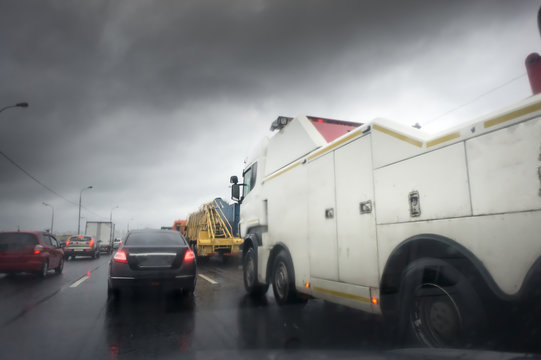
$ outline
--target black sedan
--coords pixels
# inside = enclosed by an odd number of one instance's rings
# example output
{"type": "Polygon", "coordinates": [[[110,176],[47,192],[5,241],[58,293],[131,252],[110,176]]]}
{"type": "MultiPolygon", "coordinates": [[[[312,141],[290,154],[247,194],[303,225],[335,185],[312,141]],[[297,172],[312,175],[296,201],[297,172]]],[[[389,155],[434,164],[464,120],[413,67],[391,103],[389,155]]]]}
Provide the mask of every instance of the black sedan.
{"type": "Polygon", "coordinates": [[[184,238],[178,231],[162,230],[139,230],[129,232],[110,263],[108,283],[108,296],[118,294],[119,290],[129,288],[156,288],[162,290],[171,290],[182,291],[186,294],[193,294],[196,284],[196,278],[197,272],[195,255],[184,238]]]}

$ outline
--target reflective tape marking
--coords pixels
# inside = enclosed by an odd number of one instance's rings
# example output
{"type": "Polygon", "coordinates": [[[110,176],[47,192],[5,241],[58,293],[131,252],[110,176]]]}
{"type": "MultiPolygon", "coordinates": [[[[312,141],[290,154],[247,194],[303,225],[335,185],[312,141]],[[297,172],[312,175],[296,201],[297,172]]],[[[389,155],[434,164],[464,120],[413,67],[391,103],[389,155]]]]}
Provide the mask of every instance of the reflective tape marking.
{"type": "Polygon", "coordinates": [[[373,125],[373,129],[381,132],[396,138],[403,141],[407,142],[413,145],[418,147],[422,147],[423,146],[423,142],[409,137],[396,132],[378,125],[373,125]]]}
{"type": "Polygon", "coordinates": [[[330,290],[319,287],[313,287],[313,290],[319,292],[325,293],[336,296],[349,299],[367,303],[370,303],[370,299],[365,297],[349,294],[337,291],[330,290]]]}

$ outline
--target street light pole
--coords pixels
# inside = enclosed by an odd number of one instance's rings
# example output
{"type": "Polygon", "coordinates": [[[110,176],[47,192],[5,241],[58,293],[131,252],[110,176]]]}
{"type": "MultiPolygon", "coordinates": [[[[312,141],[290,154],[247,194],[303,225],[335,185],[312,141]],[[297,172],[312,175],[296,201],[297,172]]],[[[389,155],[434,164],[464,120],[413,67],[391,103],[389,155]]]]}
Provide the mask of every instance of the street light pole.
{"type": "Polygon", "coordinates": [[[26,102],[22,102],[20,103],[16,103],[18,104],[6,106],[0,109],[0,113],[10,108],[20,107],[22,108],[26,108],[30,105],[26,102]]]}
{"type": "Polygon", "coordinates": [[[80,222],[81,210],[81,206],[82,194],[84,190],[91,189],[93,188],[93,186],[89,186],[85,188],[84,188],[80,191],[79,204],[78,222],[78,227],[77,234],[80,235],[80,222]]]}
{"type": "Polygon", "coordinates": [[[119,208],[119,206],[116,206],[112,208],[110,214],[110,221],[112,229],[111,230],[111,243],[114,239],[114,234],[115,228],[112,222],[112,216],[113,210],[119,208]]]}
{"type": "Polygon", "coordinates": [[[129,219],[131,220],[128,221],[127,228],[128,233],[129,231],[129,226],[131,221],[135,219],[133,217],[129,219]]]}
{"type": "Polygon", "coordinates": [[[51,225],[50,232],[52,235],[53,233],[54,217],[54,207],[51,205],[45,202],[42,202],[42,204],[46,206],[51,207],[52,211],[51,225]]]}

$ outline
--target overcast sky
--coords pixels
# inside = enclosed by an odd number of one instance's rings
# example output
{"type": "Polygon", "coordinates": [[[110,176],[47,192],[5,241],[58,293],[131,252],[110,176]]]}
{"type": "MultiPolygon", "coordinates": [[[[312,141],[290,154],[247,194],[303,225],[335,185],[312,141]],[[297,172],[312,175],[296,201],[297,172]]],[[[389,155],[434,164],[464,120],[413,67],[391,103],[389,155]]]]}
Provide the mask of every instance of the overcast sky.
{"type": "Polygon", "coordinates": [[[51,210],[41,202],[52,204],[55,212],[54,233],[76,232],[79,192],[91,184],[94,188],[83,192],[82,229],[86,220],[108,220],[112,213],[118,229],[168,226],[217,196],[229,200],[229,175],[241,175],[244,159],[263,136],[270,135],[269,124],[279,115],[294,116],[304,114],[362,122],[381,116],[409,125],[419,122],[427,132],[439,130],[471,119],[530,96],[531,92],[525,73],[524,60],[529,53],[541,51],[536,15],[541,1],[445,1],[193,0],[137,0],[91,1],[1,0],[0,23],[0,107],[27,100],[31,107],[8,109],[0,114],[0,151],[49,189],[37,183],[8,160],[0,155],[0,230],[50,228],[51,210]],[[480,99],[453,112],[448,112],[488,92],[480,99]]]}

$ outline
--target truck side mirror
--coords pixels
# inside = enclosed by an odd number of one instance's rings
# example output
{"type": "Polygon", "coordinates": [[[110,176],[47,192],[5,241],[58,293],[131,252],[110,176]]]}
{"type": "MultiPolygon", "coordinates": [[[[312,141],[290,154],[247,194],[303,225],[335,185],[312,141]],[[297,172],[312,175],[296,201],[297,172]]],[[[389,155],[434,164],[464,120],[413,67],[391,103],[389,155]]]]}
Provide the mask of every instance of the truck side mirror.
{"type": "Polygon", "coordinates": [[[237,184],[238,182],[238,177],[236,176],[231,176],[230,179],[230,183],[233,184],[237,184]]]}
{"type": "Polygon", "coordinates": [[[240,201],[240,187],[237,183],[233,183],[231,190],[231,198],[235,201],[240,201]]]}

